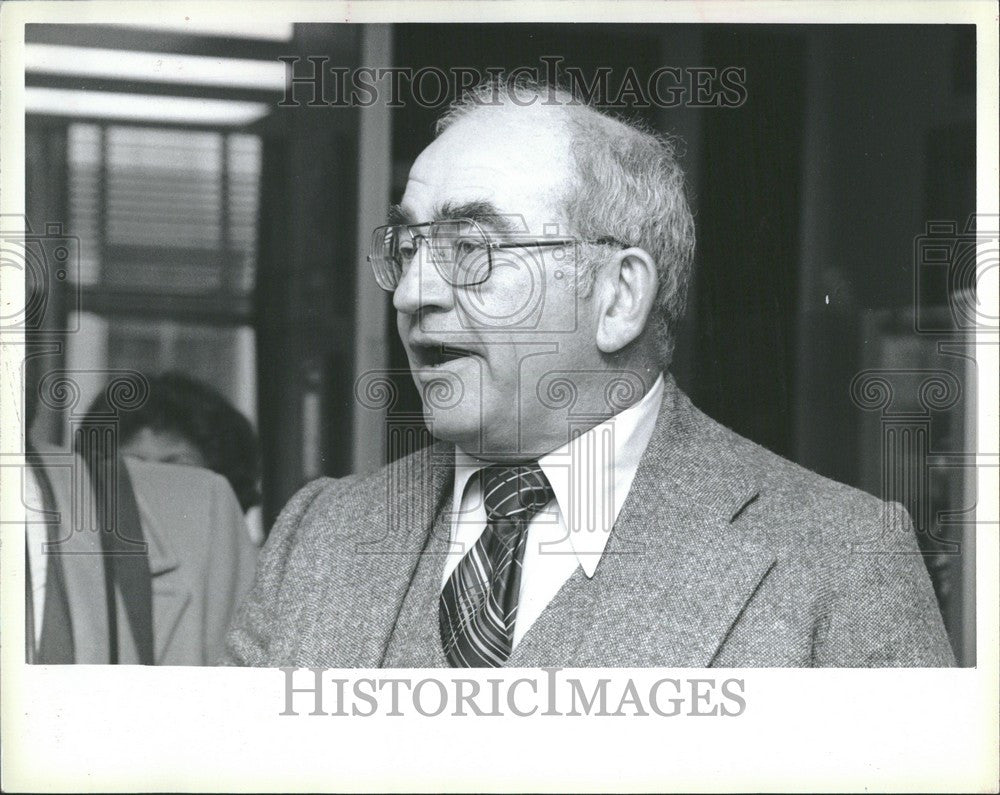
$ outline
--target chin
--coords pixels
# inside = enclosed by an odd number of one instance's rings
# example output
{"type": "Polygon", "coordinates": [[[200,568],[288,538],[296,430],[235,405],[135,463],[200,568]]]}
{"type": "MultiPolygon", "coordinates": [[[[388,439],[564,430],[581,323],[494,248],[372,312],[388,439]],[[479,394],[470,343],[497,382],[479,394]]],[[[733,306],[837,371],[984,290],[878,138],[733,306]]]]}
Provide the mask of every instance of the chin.
{"type": "Polygon", "coordinates": [[[492,433],[488,425],[485,432],[479,417],[457,412],[441,412],[439,409],[433,419],[425,410],[425,420],[434,438],[453,444],[467,454],[485,461],[518,461],[524,459],[526,454],[518,448],[518,443],[506,427],[501,434],[492,433]]]}
{"type": "Polygon", "coordinates": [[[450,408],[430,407],[424,404],[424,419],[431,433],[435,438],[455,444],[468,451],[470,445],[476,449],[479,445],[482,419],[476,411],[470,409],[471,405],[458,405],[450,408]]]}

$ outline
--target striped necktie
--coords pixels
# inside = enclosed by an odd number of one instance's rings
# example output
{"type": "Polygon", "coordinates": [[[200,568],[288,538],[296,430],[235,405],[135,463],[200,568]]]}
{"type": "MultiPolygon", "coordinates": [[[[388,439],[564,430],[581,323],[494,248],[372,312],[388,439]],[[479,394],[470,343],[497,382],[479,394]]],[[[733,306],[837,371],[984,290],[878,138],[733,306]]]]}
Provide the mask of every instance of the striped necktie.
{"type": "Polygon", "coordinates": [[[473,547],[458,564],[441,593],[439,612],[440,633],[446,658],[453,667],[496,667],[502,665],[511,654],[528,523],[554,496],[550,485],[537,463],[516,466],[490,466],[480,472],[487,518],[487,526],[473,547]]]}

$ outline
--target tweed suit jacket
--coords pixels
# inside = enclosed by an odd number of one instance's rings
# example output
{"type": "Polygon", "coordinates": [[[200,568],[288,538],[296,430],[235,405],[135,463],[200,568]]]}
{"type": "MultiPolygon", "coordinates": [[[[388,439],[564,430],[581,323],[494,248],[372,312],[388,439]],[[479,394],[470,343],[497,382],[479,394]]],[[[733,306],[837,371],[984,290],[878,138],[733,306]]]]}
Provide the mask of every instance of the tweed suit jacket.
{"type": "MultiPolygon", "coordinates": [[[[508,666],[621,667],[799,667],[948,666],[955,662],[926,569],[905,509],[814,474],[729,431],[697,410],[669,376],[657,424],[594,577],[560,591],[513,651],[508,666]]],[[[440,442],[370,475],[337,480],[322,479],[306,485],[283,510],[262,554],[254,585],[228,634],[223,663],[260,666],[379,667],[422,551],[427,547],[436,514],[451,495],[453,448],[440,442]]]]}

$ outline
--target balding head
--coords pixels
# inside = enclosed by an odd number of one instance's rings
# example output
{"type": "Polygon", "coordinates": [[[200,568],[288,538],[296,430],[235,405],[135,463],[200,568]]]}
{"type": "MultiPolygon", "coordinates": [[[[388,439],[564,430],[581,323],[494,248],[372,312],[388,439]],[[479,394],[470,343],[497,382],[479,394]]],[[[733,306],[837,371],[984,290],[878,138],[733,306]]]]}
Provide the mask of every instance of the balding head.
{"type": "MultiPolygon", "coordinates": [[[[686,196],[684,175],[678,163],[674,141],[634,123],[626,123],[590,107],[564,89],[550,86],[497,82],[485,83],[462,97],[439,119],[436,130],[441,137],[457,124],[478,118],[503,130],[512,125],[538,128],[539,136],[553,135],[567,147],[569,169],[558,173],[566,178],[550,195],[554,212],[569,225],[569,231],[583,240],[614,238],[648,251],[659,273],[659,286],[652,322],[661,364],[665,369],[671,360],[677,330],[684,313],[695,248],[694,222],[686,196]]],[[[580,264],[580,275],[586,285],[609,251],[598,249],[587,249],[580,264]]]]}
{"type": "Polygon", "coordinates": [[[563,214],[566,186],[576,177],[571,150],[573,137],[563,113],[548,107],[527,108],[506,105],[485,108],[455,118],[420,155],[412,167],[403,204],[420,203],[419,219],[437,217],[444,201],[490,201],[498,208],[513,210],[523,217],[526,226],[522,231],[541,235],[546,225],[559,224],[565,233],[568,220],[563,214]]]}

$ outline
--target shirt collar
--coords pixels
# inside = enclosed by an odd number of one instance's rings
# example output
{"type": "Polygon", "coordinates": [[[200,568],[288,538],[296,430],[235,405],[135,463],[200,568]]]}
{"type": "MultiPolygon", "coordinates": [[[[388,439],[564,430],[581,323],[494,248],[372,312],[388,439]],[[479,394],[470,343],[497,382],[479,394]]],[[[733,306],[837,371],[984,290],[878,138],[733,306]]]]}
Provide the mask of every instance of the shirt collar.
{"type": "MultiPolygon", "coordinates": [[[[607,543],[608,538],[633,482],[639,463],[652,435],[663,397],[664,380],[661,373],[642,399],[623,411],[577,435],[564,445],[540,458],[539,465],[551,484],[557,505],[569,534],[569,540],[579,563],[588,577],[593,577],[607,543]]],[[[459,514],[463,494],[470,478],[487,464],[456,447],[453,494],[453,512],[459,514]]]]}

